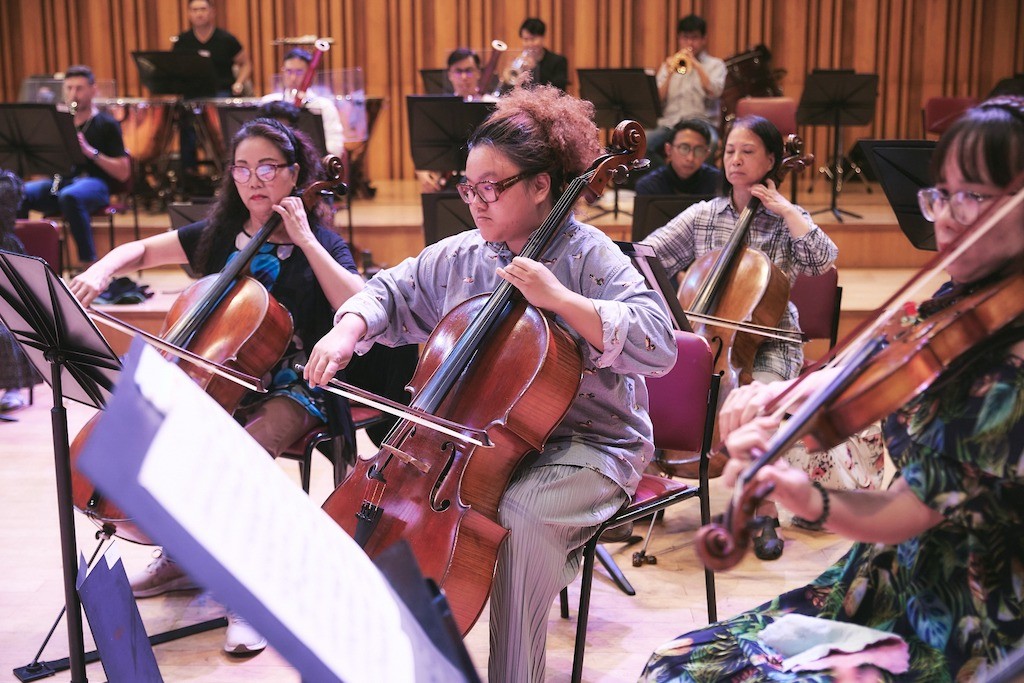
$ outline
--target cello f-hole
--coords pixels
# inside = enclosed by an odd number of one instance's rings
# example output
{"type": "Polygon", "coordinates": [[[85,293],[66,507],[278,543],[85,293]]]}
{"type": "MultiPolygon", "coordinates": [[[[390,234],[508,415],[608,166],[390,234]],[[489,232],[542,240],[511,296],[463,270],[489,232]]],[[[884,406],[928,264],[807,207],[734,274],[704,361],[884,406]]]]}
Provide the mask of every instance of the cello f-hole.
{"type": "Polygon", "coordinates": [[[453,465],[455,458],[456,450],[454,442],[450,441],[445,441],[441,446],[441,452],[448,451],[448,456],[442,469],[432,488],[430,496],[430,508],[436,512],[442,512],[448,509],[452,502],[447,498],[439,501],[437,497],[440,490],[447,476],[453,465]]]}

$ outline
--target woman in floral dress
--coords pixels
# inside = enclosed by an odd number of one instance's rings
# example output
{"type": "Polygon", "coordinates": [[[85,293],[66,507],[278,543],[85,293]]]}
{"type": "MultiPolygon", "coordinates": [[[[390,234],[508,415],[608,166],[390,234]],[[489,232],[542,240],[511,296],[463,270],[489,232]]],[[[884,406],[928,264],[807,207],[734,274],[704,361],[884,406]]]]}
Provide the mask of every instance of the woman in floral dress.
{"type": "MultiPolygon", "coordinates": [[[[929,389],[883,421],[883,435],[899,474],[887,491],[836,491],[814,486],[805,472],[781,462],[762,468],[756,478],[776,485],[772,497],[802,517],[856,541],[849,553],[810,585],[789,592],[753,610],[680,637],[656,649],[642,674],[643,681],[837,681],[842,673],[828,668],[817,673],[783,671],[781,655],[758,639],[759,632],[785,614],[793,613],[862,625],[901,636],[909,647],[909,670],[897,675],[868,665],[857,672],[869,680],[932,681],[971,680],[1013,649],[1024,635],[1024,323],[1020,318],[949,368],[929,389]]],[[[1024,97],[1000,97],[977,106],[946,132],[933,156],[938,185],[919,193],[922,213],[935,224],[938,248],[943,251],[998,197],[1005,195],[1024,169],[1024,97]]],[[[919,309],[920,317],[932,315],[965,294],[1024,271],[1024,207],[1018,206],[947,268],[951,281],[919,309]]],[[[720,417],[731,459],[724,476],[731,482],[748,466],[752,450],[763,449],[778,423],[756,414],[786,384],[778,383],[734,390],[720,417]]]]}

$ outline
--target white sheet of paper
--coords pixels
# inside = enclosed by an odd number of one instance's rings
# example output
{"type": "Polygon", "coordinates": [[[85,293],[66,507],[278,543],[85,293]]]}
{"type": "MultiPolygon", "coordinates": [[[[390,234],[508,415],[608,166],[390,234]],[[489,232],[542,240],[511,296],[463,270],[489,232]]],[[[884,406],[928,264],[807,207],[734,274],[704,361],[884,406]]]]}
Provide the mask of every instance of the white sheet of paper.
{"type": "MultiPolygon", "coordinates": [[[[257,443],[178,368],[147,347],[134,378],[144,396],[166,415],[145,458],[139,483],[226,568],[333,671],[347,683],[391,681],[462,680],[407,615],[384,578],[358,545],[290,480],[257,443]]],[[[242,606],[231,606],[244,615],[242,606]]]]}

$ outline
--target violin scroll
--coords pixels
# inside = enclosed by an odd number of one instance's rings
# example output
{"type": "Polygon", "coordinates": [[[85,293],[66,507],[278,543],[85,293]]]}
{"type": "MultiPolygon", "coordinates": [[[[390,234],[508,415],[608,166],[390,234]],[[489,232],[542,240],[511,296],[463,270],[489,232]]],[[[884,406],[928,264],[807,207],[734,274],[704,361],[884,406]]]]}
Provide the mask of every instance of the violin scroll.
{"type": "Polygon", "coordinates": [[[343,196],[347,193],[347,187],[344,182],[345,174],[345,168],[343,160],[336,155],[327,155],[323,158],[322,163],[326,177],[325,179],[312,182],[302,193],[303,204],[309,209],[326,194],[328,195],[343,196]]]}
{"type": "Polygon", "coordinates": [[[787,173],[793,171],[799,172],[806,168],[813,166],[815,158],[813,154],[803,154],[803,141],[797,134],[791,134],[786,137],[784,144],[784,149],[785,155],[780,163],[780,167],[776,177],[777,184],[781,183],[787,173]]]}
{"type": "Polygon", "coordinates": [[[619,123],[613,132],[611,145],[613,149],[620,150],[601,157],[595,161],[593,175],[584,191],[588,202],[592,203],[599,198],[610,181],[621,183],[625,181],[631,172],[645,168],[651,163],[645,158],[646,150],[646,136],[643,128],[637,121],[626,120],[619,123]]]}

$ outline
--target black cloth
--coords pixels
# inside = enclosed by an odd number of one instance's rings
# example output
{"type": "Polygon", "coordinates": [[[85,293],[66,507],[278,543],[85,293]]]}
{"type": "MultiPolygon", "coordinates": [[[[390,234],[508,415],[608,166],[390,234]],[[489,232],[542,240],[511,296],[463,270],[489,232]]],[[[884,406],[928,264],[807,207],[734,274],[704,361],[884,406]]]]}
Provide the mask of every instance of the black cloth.
{"type": "MultiPolygon", "coordinates": [[[[115,158],[122,157],[126,155],[121,128],[118,122],[107,113],[101,111],[94,115],[83,124],[77,127],[90,145],[106,156],[115,158]]],[[[125,189],[123,183],[115,179],[107,173],[91,158],[87,158],[86,162],[73,167],[70,177],[73,178],[84,175],[100,179],[105,183],[112,192],[117,192],[125,189]]]]}
{"type": "Polygon", "coordinates": [[[545,48],[543,57],[532,71],[533,77],[532,82],[536,84],[548,84],[563,90],[568,86],[568,65],[566,57],[552,52],[545,48]]]}
{"type": "MultiPolygon", "coordinates": [[[[0,323],[0,390],[26,388],[39,384],[41,381],[34,367],[25,355],[10,330],[0,323]]],[[[0,249],[17,254],[25,254],[23,243],[12,233],[5,232],[0,227],[0,249]]]]}
{"type": "Polygon", "coordinates": [[[663,166],[644,175],[636,184],[635,190],[637,195],[661,195],[680,194],[716,196],[721,194],[722,184],[722,174],[720,170],[707,164],[703,164],[690,178],[683,179],[678,176],[671,165],[663,166]]]}
{"type": "Polygon", "coordinates": [[[235,79],[232,69],[235,57],[242,49],[242,45],[232,34],[219,28],[215,28],[209,40],[204,43],[199,41],[192,30],[180,33],[171,51],[179,53],[197,54],[211,58],[217,78],[217,87],[218,91],[230,93],[235,79]]]}

